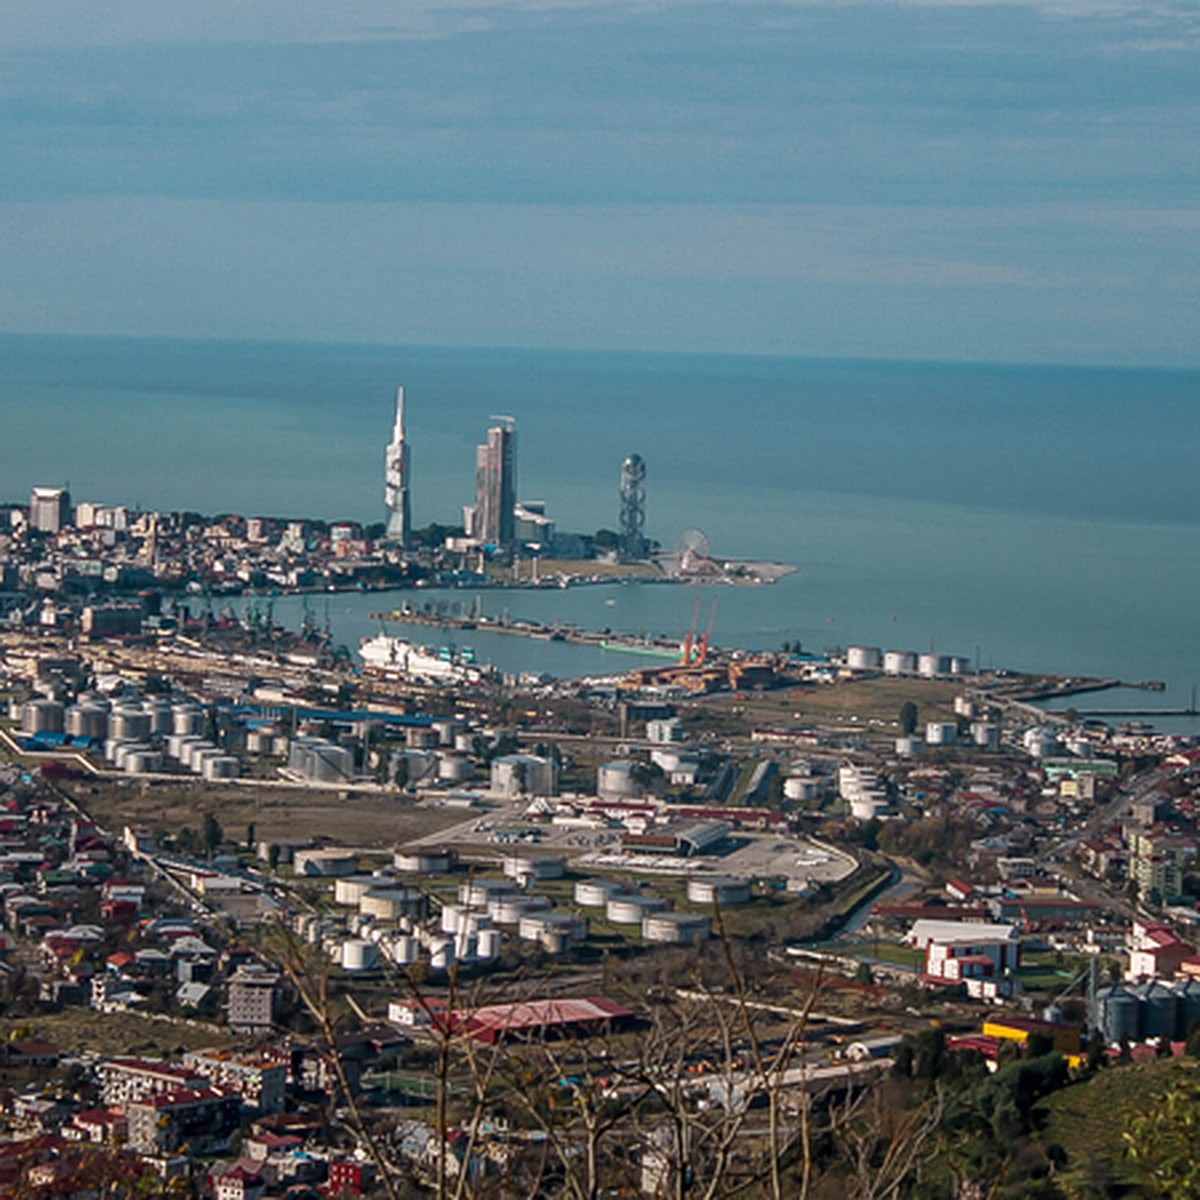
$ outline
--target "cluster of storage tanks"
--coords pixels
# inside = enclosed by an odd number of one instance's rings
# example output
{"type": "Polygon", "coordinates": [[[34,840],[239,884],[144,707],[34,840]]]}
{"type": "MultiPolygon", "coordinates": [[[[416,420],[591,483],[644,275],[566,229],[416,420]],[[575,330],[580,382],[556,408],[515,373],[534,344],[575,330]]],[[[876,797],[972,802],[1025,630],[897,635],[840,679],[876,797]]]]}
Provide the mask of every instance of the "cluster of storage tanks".
{"type": "Polygon", "coordinates": [[[23,731],[28,734],[62,734],[103,744],[106,760],[123,770],[136,774],[160,771],[166,757],[176,760],[183,766],[206,779],[216,780],[236,777],[241,769],[238,760],[203,737],[207,719],[203,707],[191,701],[173,701],[158,697],[125,697],[114,702],[97,693],[82,693],[75,704],[66,705],[51,699],[34,699],[21,706],[20,717],[23,731]]]}
{"type": "Polygon", "coordinates": [[[860,645],[848,647],[845,660],[847,668],[855,671],[878,672],[893,676],[914,675],[929,678],[965,675],[971,673],[971,660],[963,656],[895,650],[884,651],[878,647],[860,645]]]}
{"type": "MultiPolygon", "coordinates": [[[[660,944],[688,945],[709,938],[711,930],[711,921],[705,914],[673,910],[665,899],[644,891],[627,891],[614,881],[603,878],[577,881],[574,890],[574,901],[583,908],[603,908],[607,920],[612,924],[638,926],[644,941],[660,944]]],[[[690,878],[687,883],[687,900],[710,909],[715,905],[731,907],[749,902],[751,890],[747,881],[726,877],[707,876],[690,878]]]]}
{"type": "Polygon", "coordinates": [[[1184,1040],[1195,1022],[1200,1020],[1200,979],[1174,982],[1153,981],[1134,986],[1115,985],[1097,989],[1094,1022],[1108,1044],[1115,1044],[1125,1040],[1131,1043],[1152,1039],[1184,1040]]]}
{"type": "Polygon", "coordinates": [[[850,764],[841,764],[838,769],[838,794],[847,805],[851,816],[859,820],[868,821],[880,815],[888,808],[889,800],[886,790],[876,771],[867,767],[850,764]]]}
{"type": "Polygon", "coordinates": [[[898,757],[911,757],[919,754],[928,747],[939,748],[967,743],[977,749],[997,750],[1001,742],[1001,731],[999,725],[986,721],[975,721],[970,724],[969,733],[965,739],[961,736],[957,722],[929,722],[926,726],[924,737],[915,734],[902,736],[896,739],[895,750],[898,757]]]}

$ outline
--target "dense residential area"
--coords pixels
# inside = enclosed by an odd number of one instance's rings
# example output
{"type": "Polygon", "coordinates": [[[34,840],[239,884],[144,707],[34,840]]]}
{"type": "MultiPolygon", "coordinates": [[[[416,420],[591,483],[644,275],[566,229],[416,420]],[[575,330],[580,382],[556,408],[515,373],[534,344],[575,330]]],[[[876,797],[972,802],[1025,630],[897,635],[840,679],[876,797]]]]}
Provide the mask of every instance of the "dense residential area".
{"type": "Polygon", "coordinates": [[[13,1196],[641,1196],[1134,1195],[1186,1165],[1171,1149],[1195,1098],[1200,1032],[1198,749],[1188,740],[1038,707],[1104,683],[974,672],[965,661],[858,646],[816,657],[786,646],[751,683],[689,687],[690,650],[664,668],[572,681],[407,678],[316,655],[306,660],[246,616],[164,629],[143,597],[131,626],[108,634],[68,599],[47,622],[36,606],[0,632],[0,850],[3,1187],[13,1196]]]}

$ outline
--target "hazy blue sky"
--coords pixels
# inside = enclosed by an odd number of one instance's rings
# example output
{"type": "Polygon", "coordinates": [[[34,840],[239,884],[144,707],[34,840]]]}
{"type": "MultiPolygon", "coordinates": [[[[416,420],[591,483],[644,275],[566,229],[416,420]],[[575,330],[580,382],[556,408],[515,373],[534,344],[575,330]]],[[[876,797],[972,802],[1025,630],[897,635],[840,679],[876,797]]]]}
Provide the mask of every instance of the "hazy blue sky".
{"type": "Polygon", "coordinates": [[[505,0],[328,3],[311,0],[136,0],[0,3],[0,329],[409,343],[605,347],[1041,361],[1200,364],[1200,7],[1195,0],[1091,0],[720,3],[505,0]]]}

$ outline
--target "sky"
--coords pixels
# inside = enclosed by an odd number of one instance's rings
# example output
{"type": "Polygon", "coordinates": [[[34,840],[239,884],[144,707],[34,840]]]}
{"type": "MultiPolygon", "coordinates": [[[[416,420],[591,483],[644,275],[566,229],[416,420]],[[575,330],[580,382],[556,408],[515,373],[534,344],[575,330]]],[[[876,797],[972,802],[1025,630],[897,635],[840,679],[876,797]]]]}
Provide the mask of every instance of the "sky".
{"type": "Polygon", "coordinates": [[[345,7],[312,0],[115,0],[0,3],[0,331],[446,345],[526,346],[1200,367],[1200,7],[1192,0],[788,0],[772,3],[575,0],[359,0],[345,7]]]}

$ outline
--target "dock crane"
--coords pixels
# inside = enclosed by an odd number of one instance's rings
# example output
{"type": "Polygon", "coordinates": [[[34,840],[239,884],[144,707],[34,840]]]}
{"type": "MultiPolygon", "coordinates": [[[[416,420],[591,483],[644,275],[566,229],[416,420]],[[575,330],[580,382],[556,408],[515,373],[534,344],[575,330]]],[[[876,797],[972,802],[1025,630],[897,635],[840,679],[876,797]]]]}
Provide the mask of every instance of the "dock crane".
{"type": "Polygon", "coordinates": [[[718,598],[714,596],[711,603],[707,626],[699,642],[694,665],[700,666],[706,662],[709,648],[710,638],[714,625],[718,602],[718,598]]]}
{"type": "Polygon", "coordinates": [[[717,596],[712,599],[707,626],[703,634],[697,639],[696,635],[702,600],[698,595],[695,601],[691,626],[684,640],[680,665],[689,666],[701,666],[706,662],[709,646],[709,642],[714,624],[717,607],[717,596]]]}
{"type": "Polygon", "coordinates": [[[690,629],[685,637],[680,665],[690,665],[692,653],[700,611],[701,597],[697,595],[695,601],[690,629]]]}

